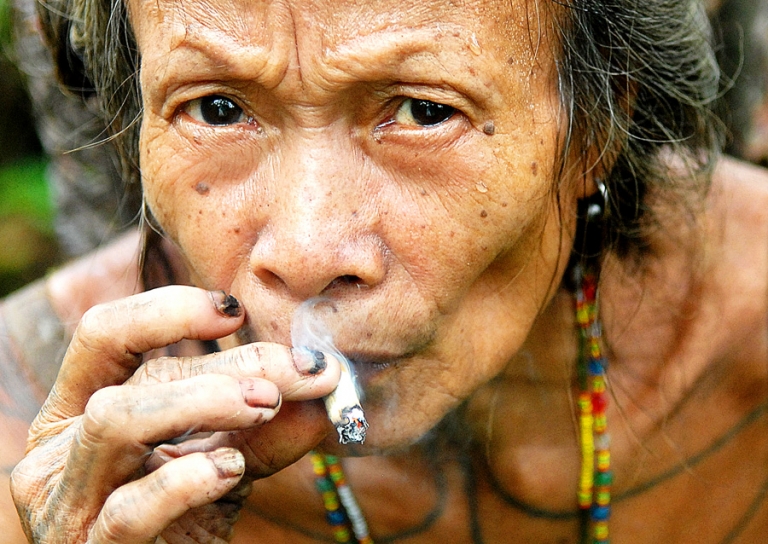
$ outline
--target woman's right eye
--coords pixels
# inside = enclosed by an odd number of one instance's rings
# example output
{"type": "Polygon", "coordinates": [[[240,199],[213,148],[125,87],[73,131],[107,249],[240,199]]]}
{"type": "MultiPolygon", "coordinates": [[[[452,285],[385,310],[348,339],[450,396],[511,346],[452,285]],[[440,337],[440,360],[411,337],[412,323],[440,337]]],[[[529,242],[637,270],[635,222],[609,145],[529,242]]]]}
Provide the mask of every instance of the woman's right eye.
{"type": "Polygon", "coordinates": [[[220,95],[211,95],[190,101],[184,108],[184,111],[191,117],[197,121],[208,125],[217,126],[225,126],[239,123],[245,121],[245,115],[241,107],[230,99],[220,95]]]}

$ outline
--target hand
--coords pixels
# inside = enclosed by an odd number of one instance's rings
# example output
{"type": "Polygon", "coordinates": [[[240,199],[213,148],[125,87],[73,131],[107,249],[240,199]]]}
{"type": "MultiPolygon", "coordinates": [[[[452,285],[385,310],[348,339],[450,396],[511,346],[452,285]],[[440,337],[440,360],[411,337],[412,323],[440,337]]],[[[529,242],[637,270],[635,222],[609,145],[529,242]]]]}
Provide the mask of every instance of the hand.
{"type": "Polygon", "coordinates": [[[310,355],[276,344],[256,343],[201,357],[154,359],[142,364],[144,353],[186,339],[211,340],[231,334],[243,324],[243,313],[230,297],[189,287],[171,286],[91,308],[80,323],[67,352],[54,388],[31,428],[26,457],[12,473],[12,492],[29,540],[41,543],[79,543],[222,542],[230,538],[239,505],[247,494],[249,479],[268,475],[294,462],[318,443],[329,429],[321,403],[286,403],[319,398],[332,391],[339,378],[338,361],[326,355],[327,367],[310,355]],[[176,438],[193,433],[192,439],[170,444],[176,438]],[[279,420],[266,425],[282,409],[279,420]]]}

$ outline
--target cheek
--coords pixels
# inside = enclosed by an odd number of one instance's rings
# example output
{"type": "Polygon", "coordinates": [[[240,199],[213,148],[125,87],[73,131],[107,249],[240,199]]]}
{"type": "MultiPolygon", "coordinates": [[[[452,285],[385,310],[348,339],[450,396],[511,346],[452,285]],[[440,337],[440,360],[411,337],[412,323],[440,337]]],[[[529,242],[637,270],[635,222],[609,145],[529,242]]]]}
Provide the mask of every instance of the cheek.
{"type": "Polygon", "coordinates": [[[181,145],[168,135],[168,130],[148,130],[142,133],[141,156],[143,189],[147,205],[163,230],[179,247],[193,277],[200,286],[208,288],[223,288],[230,285],[236,272],[236,257],[244,251],[249,226],[243,219],[257,217],[254,205],[259,199],[246,194],[246,185],[242,182],[248,178],[253,158],[245,156],[243,148],[233,154],[231,149],[227,151],[226,160],[222,160],[221,150],[214,146],[198,144],[194,139],[181,145]],[[249,207],[249,214],[242,213],[249,207]]]}
{"type": "Polygon", "coordinates": [[[479,135],[441,152],[426,154],[399,149],[396,157],[384,157],[379,164],[397,164],[397,171],[386,173],[396,182],[382,189],[385,210],[384,235],[394,253],[409,266],[409,273],[434,297],[443,313],[450,313],[476,281],[491,269],[500,284],[516,276],[535,251],[533,242],[539,238],[551,205],[553,137],[545,132],[520,135],[479,135]]]}

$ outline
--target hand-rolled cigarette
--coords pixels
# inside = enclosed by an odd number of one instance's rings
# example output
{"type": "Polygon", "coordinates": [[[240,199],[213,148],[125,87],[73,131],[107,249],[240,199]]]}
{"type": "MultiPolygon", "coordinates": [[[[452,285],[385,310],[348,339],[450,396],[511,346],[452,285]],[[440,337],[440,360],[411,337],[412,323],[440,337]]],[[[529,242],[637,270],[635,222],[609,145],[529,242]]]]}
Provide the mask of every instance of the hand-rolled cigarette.
{"type": "MultiPolygon", "coordinates": [[[[324,398],[325,407],[330,420],[338,431],[340,444],[357,443],[361,444],[365,441],[368,424],[365,418],[350,361],[334,346],[332,337],[321,318],[312,311],[319,304],[328,303],[327,299],[310,299],[299,306],[295,312],[291,328],[292,345],[296,348],[331,354],[339,360],[341,368],[340,380],[335,390],[324,398]]],[[[335,311],[331,302],[329,307],[335,311]]]]}
{"type": "Polygon", "coordinates": [[[341,366],[341,374],[339,382],[335,390],[324,398],[325,407],[330,420],[334,425],[339,435],[340,444],[361,443],[365,441],[368,425],[363,412],[348,360],[342,356],[340,360],[341,366]]]}

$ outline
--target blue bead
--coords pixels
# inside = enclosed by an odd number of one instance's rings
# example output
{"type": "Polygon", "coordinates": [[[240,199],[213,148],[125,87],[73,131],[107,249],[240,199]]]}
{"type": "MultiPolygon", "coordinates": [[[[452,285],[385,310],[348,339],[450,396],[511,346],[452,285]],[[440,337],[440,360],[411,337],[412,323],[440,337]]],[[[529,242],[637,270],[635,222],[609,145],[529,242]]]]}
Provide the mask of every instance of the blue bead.
{"type": "Polygon", "coordinates": [[[334,511],[330,511],[326,513],[326,519],[330,525],[340,525],[346,522],[346,516],[343,510],[339,509],[334,511]]]}
{"type": "Polygon", "coordinates": [[[601,358],[596,360],[590,360],[588,364],[588,372],[592,375],[601,375],[605,373],[605,360],[601,358]]]}
{"type": "Polygon", "coordinates": [[[591,516],[593,520],[598,521],[607,521],[610,516],[610,506],[593,506],[591,510],[591,516]]]}

